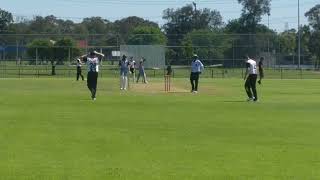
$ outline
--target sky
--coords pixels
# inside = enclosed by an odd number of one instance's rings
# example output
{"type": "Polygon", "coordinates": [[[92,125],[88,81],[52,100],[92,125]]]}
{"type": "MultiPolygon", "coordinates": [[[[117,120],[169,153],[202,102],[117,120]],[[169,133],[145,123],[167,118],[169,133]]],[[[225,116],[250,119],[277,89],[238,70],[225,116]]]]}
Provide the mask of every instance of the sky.
{"type": "MultiPolygon", "coordinates": [[[[45,16],[49,15],[53,15],[59,18],[72,20],[76,22],[81,22],[82,19],[86,17],[99,16],[109,20],[113,21],[130,16],[137,16],[156,22],[162,26],[165,22],[162,18],[163,10],[169,8],[173,8],[175,9],[196,1],[197,8],[205,8],[216,9],[221,13],[224,22],[240,17],[242,5],[238,4],[238,0],[157,0],[0,0],[0,8],[10,12],[18,19],[31,19],[37,15],[45,16]]],[[[269,27],[279,32],[289,29],[298,27],[298,0],[272,0],[271,5],[271,14],[269,18],[269,27]]],[[[307,18],[305,18],[304,13],[317,4],[320,4],[320,0],[300,0],[300,12],[301,24],[307,24],[307,18]]],[[[268,17],[267,15],[263,17],[262,23],[268,26],[268,17]]]]}

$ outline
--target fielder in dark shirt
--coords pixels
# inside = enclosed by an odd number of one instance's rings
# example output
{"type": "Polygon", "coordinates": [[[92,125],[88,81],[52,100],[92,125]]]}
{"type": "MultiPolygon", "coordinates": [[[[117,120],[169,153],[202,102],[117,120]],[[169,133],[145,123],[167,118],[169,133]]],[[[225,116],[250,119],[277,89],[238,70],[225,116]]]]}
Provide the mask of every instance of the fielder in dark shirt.
{"type": "Polygon", "coordinates": [[[262,82],[263,77],[264,79],[264,72],[263,65],[264,57],[261,57],[258,65],[259,73],[259,78],[258,83],[261,84],[262,82]]]}
{"type": "Polygon", "coordinates": [[[78,82],[80,76],[82,79],[83,82],[84,80],[84,76],[82,74],[82,63],[79,57],[77,60],[77,66],[76,64],[77,68],[77,72],[76,79],[78,82]]]}

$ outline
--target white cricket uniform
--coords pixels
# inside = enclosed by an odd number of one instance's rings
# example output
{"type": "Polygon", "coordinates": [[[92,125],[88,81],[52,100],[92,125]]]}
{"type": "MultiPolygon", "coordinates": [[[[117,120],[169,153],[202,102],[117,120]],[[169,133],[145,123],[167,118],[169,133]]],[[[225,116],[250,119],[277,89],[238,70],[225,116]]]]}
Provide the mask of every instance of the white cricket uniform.
{"type": "Polygon", "coordinates": [[[201,72],[204,68],[204,64],[203,66],[202,62],[198,59],[194,61],[192,61],[191,66],[191,71],[192,73],[196,73],[201,72]]]}
{"type": "Polygon", "coordinates": [[[88,57],[87,58],[87,63],[86,61],[87,67],[88,72],[99,72],[99,58],[97,57],[92,58],[88,57]]]}
{"type": "Polygon", "coordinates": [[[130,68],[134,69],[135,68],[135,64],[136,64],[134,60],[132,61],[130,61],[130,68]]]}
{"type": "Polygon", "coordinates": [[[121,77],[122,75],[127,76],[128,71],[129,69],[128,68],[129,62],[126,58],[125,60],[121,60],[119,63],[120,67],[120,73],[121,77]]]}
{"type": "Polygon", "coordinates": [[[79,61],[77,61],[77,67],[80,67],[81,69],[82,65],[80,61],[79,61]]]}
{"type": "Polygon", "coordinates": [[[257,70],[257,65],[256,61],[252,60],[253,59],[248,59],[246,62],[247,67],[249,75],[245,83],[245,89],[249,99],[247,100],[250,101],[257,101],[258,99],[258,97],[256,87],[257,75],[258,71],[257,70]]]}
{"type": "Polygon", "coordinates": [[[249,74],[257,74],[257,65],[256,61],[252,60],[253,59],[249,59],[246,61],[249,74]]]}

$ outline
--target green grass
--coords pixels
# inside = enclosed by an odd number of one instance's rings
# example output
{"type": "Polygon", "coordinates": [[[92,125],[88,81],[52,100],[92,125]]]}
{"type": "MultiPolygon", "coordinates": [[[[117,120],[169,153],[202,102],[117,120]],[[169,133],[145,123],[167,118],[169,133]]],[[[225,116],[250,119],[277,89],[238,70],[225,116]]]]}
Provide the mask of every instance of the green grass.
{"type": "MultiPolygon", "coordinates": [[[[110,179],[147,180],[174,179],[178,180],[221,179],[260,179],[320,179],[320,130],[319,112],[320,92],[320,80],[266,80],[258,90],[261,98],[259,103],[246,103],[242,80],[236,79],[201,79],[200,94],[194,95],[187,93],[168,93],[131,92],[123,93],[119,92],[117,79],[100,79],[97,101],[91,102],[84,82],[76,82],[70,79],[45,79],[0,79],[0,180],[93,180],[110,179]]],[[[188,88],[188,79],[174,79],[174,86],[188,88]]],[[[154,81],[161,81],[154,78],[149,85],[154,81]]]]}

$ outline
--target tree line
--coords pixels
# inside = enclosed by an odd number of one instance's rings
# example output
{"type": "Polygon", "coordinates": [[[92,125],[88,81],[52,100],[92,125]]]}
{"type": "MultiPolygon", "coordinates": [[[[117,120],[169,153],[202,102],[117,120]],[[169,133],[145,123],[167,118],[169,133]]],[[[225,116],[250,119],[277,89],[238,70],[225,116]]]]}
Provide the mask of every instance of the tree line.
{"type": "MultiPolygon", "coordinates": [[[[261,0],[257,1],[247,0],[237,0],[242,6],[242,12],[239,18],[224,22],[221,13],[217,10],[213,10],[209,8],[199,9],[195,8],[193,4],[189,4],[176,9],[168,8],[163,11],[163,17],[165,24],[160,27],[157,23],[134,16],[125,18],[112,22],[101,17],[94,17],[84,18],[81,22],[77,23],[70,20],[66,20],[60,19],[52,15],[44,17],[38,15],[32,19],[18,22],[13,22],[13,17],[11,13],[0,8],[0,45],[10,44],[14,44],[18,41],[28,47],[28,55],[33,56],[36,54],[42,59],[49,58],[61,61],[70,55],[70,50],[65,47],[72,47],[72,56],[77,56],[82,50],[77,46],[77,42],[84,40],[91,46],[102,46],[117,47],[122,44],[135,45],[165,45],[167,47],[166,55],[167,63],[180,64],[183,60],[187,59],[194,53],[207,60],[240,59],[246,54],[259,55],[265,53],[271,54],[275,52],[279,54],[296,56],[298,49],[298,31],[295,29],[290,29],[279,33],[273,30],[261,23],[262,17],[271,14],[271,0],[261,0]],[[48,34],[39,38],[32,36],[2,36],[10,34],[48,34]],[[34,47],[40,47],[36,52],[34,47]],[[50,36],[50,34],[58,35],[62,36],[50,36]]],[[[301,48],[303,56],[313,59],[315,66],[319,68],[320,56],[320,3],[306,12],[305,15],[308,19],[309,24],[305,25],[300,28],[301,38],[301,48]]],[[[222,62],[226,65],[230,65],[231,62],[222,62]]]]}

